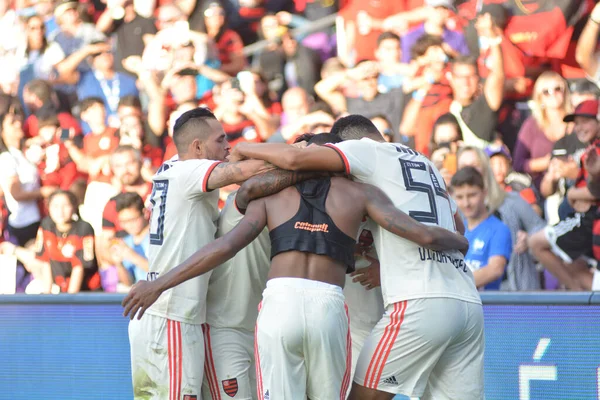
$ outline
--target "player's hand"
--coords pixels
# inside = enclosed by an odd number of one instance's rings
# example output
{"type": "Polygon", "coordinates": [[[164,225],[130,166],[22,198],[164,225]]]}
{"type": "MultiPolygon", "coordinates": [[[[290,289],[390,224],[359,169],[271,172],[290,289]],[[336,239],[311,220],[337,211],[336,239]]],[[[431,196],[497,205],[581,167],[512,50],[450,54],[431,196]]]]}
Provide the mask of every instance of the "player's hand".
{"type": "Polygon", "coordinates": [[[527,232],[520,230],[518,230],[516,238],[516,242],[514,248],[515,253],[520,254],[524,253],[528,248],[527,242],[528,236],[527,232]]]}
{"type": "Polygon", "coordinates": [[[140,281],[133,286],[128,294],[123,300],[122,305],[124,308],[123,316],[125,317],[129,316],[132,321],[137,313],[137,320],[141,319],[146,310],[156,301],[162,292],[159,289],[155,282],[140,281]]]}
{"type": "Polygon", "coordinates": [[[364,286],[368,290],[381,286],[380,275],[380,264],[378,260],[374,258],[367,255],[363,256],[372,263],[367,267],[359,269],[350,274],[353,278],[353,282],[357,282],[364,286]]]}
{"type": "Polygon", "coordinates": [[[227,159],[229,162],[233,162],[242,161],[246,159],[246,157],[244,156],[239,152],[240,146],[243,146],[243,143],[239,143],[230,150],[230,153],[227,159]]]}

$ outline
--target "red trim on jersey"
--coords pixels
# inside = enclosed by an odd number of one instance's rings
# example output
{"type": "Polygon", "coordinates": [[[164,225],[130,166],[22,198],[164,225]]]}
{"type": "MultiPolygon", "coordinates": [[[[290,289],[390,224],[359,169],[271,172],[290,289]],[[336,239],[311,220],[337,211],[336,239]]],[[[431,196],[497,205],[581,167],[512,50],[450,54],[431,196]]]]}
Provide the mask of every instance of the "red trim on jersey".
{"type": "Polygon", "coordinates": [[[329,144],[324,144],[325,147],[331,148],[337,152],[340,157],[341,157],[344,164],[345,170],[347,174],[350,174],[350,166],[347,158],[343,152],[338,148],[335,145],[331,144],[327,143],[329,144]]]}
{"type": "Polygon", "coordinates": [[[404,312],[407,305],[407,300],[399,303],[394,303],[394,310],[390,317],[390,323],[386,327],[383,335],[379,342],[366,373],[364,385],[368,388],[377,389],[380,379],[388,357],[399,332],[402,323],[404,318],[404,312]]]}
{"type": "Polygon", "coordinates": [[[177,400],[181,397],[182,375],[182,348],[181,325],[180,321],[167,320],[168,350],[169,374],[169,400],[177,400]]]}
{"type": "MultiPolygon", "coordinates": [[[[255,364],[257,384],[257,391],[258,399],[264,399],[263,393],[262,370],[261,372],[258,344],[258,319],[255,328],[255,364]]],[[[258,306],[259,315],[262,307],[262,300],[258,306]]]]}
{"type": "Polygon", "coordinates": [[[208,192],[208,186],[207,188],[208,182],[208,180],[210,175],[214,169],[218,164],[222,163],[222,161],[217,161],[210,166],[205,175],[203,180],[202,187],[202,191],[204,192],[208,192]]]}
{"type": "Polygon", "coordinates": [[[347,339],[347,343],[346,352],[347,350],[346,359],[346,369],[343,377],[341,389],[340,394],[340,400],[346,400],[347,395],[349,386],[352,367],[352,344],[350,328],[350,321],[348,308],[347,304],[344,305],[348,323],[347,339]]]}
{"type": "Polygon", "coordinates": [[[221,396],[217,378],[216,370],[214,366],[214,361],[212,353],[212,348],[210,336],[210,326],[207,324],[203,324],[202,326],[204,334],[205,352],[205,372],[207,379],[209,383],[209,387],[211,394],[213,400],[221,400],[221,396]]]}

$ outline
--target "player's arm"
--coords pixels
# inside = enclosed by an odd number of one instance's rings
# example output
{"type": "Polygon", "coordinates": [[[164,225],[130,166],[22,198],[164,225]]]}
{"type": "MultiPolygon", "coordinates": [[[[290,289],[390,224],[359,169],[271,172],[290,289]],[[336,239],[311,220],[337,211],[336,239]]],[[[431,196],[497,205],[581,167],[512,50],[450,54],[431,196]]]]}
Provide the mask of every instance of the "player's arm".
{"type": "Polygon", "coordinates": [[[249,143],[240,143],[232,149],[233,157],[248,158],[266,161],[280,168],[294,171],[303,170],[341,172],[347,171],[342,157],[334,149],[324,146],[310,146],[302,149],[287,144],[271,143],[267,144],[249,143]]]}
{"type": "Polygon", "coordinates": [[[266,225],[267,221],[265,204],[263,200],[257,200],[250,204],[244,217],[237,226],[225,235],[207,245],[195,253],[181,264],[152,282],[141,281],[134,285],[122,303],[124,310],[124,316],[129,316],[132,320],[137,313],[139,320],[144,313],[158,298],[163,292],[188,280],[208,272],[233,257],[236,253],[249,244],[260,234],[266,225]]]}
{"type": "Polygon", "coordinates": [[[375,222],[385,229],[397,235],[413,242],[421,246],[440,251],[458,250],[466,254],[469,246],[468,241],[464,236],[451,232],[443,228],[433,226],[433,227],[422,224],[396,208],[387,195],[377,188],[371,185],[363,184],[366,203],[366,212],[375,222]]]}
{"type": "Polygon", "coordinates": [[[209,174],[206,187],[209,191],[233,184],[240,184],[244,182],[255,175],[263,173],[273,169],[275,167],[262,160],[244,160],[246,161],[230,162],[225,162],[217,164],[209,174]]]}
{"type": "Polygon", "coordinates": [[[303,181],[323,176],[325,173],[312,171],[306,172],[289,171],[280,169],[276,169],[259,175],[254,176],[242,184],[236,195],[235,203],[240,212],[244,212],[251,201],[259,198],[266,197],[279,192],[288,187],[303,181]]]}

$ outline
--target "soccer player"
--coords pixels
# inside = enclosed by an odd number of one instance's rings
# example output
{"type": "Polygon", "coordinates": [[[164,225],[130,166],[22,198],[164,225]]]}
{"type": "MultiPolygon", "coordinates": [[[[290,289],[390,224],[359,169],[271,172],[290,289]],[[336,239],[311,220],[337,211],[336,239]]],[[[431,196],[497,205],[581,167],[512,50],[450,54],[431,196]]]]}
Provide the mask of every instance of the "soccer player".
{"type": "MultiPolygon", "coordinates": [[[[218,188],[243,181],[257,173],[263,172],[271,168],[261,161],[224,163],[230,149],[221,125],[208,109],[197,108],[183,114],[176,122],[173,137],[178,153],[178,159],[165,162],[153,178],[153,191],[149,199],[153,206],[150,226],[149,267],[148,279],[152,280],[183,261],[198,249],[214,240],[218,215],[218,188]]],[[[129,327],[134,395],[135,399],[175,399],[200,397],[203,377],[204,348],[201,324],[205,322],[205,304],[209,275],[196,278],[164,293],[142,321],[133,321],[129,327]]]]}
{"type": "MultiPolygon", "coordinates": [[[[268,226],[271,240],[271,266],[269,277],[257,323],[256,339],[258,398],[291,399],[334,399],[345,398],[350,381],[350,334],[342,291],[346,272],[354,269],[354,248],[357,231],[364,216],[369,215],[372,219],[391,231],[421,245],[437,249],[466,249],[466,241],[464,237],[438,227],[425,227],[395,208],[390,200],[378,189],[373,186],[355,183],[345,178],[334,177],[308,180],[275,194],[250,203],[242,221],[229,233],[206,246],[178,267],[153,282],[143,282],[135,287],[124,300],[125,314],[140,317],[148,306],[165,290],[209,271],[234,255],[253,240],[268,226]]],[[[457,250],[454,258],[462,258],[457,250]]]]}
{"type": "MultiPolygon", "coordinates": [[[[397,394],[415,397],[447,398],[468,400],[483,398],[483,365],[484,339],[483,310],[472,272],[466,267],[463,258],[449,257],[446,253],[431,251],[389,233],[381,226],[373,228],[374,241],[381,265],[381,285],[386,312],[366,341],[358,361],[350,399],[391,399],[397,394]]],[[[405,146],[387,143],[371,122],[360,115],[351,115],[337,120],[331,130],[344,139],[356,139],[328,146],[313,146],[301,149],[281,144],[242,144],[232,152],[232,156],[266,160],[281,168],[292,170],[314,170],[350,173],[355,181],[372,184],[380,189],[393,200],[395,206],[420,222],[453,230],[465,231],[456,211],[456,206],[446,192],[444,182],[439,172],[427,158],[405,146]]]]}

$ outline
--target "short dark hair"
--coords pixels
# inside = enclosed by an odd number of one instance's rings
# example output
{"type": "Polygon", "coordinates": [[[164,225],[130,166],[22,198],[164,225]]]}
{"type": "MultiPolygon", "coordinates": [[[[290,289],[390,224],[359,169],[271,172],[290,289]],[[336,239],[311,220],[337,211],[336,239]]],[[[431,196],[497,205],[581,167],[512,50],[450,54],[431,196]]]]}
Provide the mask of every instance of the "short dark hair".
{"type": "Polygon", "coordinates": [[[382,42],[386,40],[397,40],[400,44],[401,42],[401,37],[394,33],[389,31],[386,31],[381,33],[377,39],[377,47],[379,47],[382,42]]]}
{"type": "Polygon", "coordinates": [[[50,204],[55,197],[57,196],[62,195],[66,196],[73,209],[73,215],[75,215],[79,218],[80,218],[79,209],[79,204],[77,198],[77,196],[71,191],[59,189],[58,189],[53,192],[52,192],[48,198],[47,204],[50,204]]]}
{"type": "Polygon", "coordinates": [[[418,39],[411,48],[411,57],[414,59],[418,58],[424,55],[430,47],[441,46],[443,42],[442,38],[434,35],[425,34],[418,39]]]}
{"type": "Polygon", "coordinates": [[[480,189],[484,189],[485,187],[483,178],[479,171],[473,167],[468,166],[460,169],[456,173],[452,178],[451,183],[451,188],[458,188],[466,185],[479,187],[480,189]]]}
{"type": "MultiPolygon", "coordinates": [[[[462,140],[462,130],[459,123],[457,119],[453,114],[449,113],[445,113],[438,117],[433,126],[432,131],[434,133],[438,126],[445,125],[451,125],[455,126],[459,135],[459,136],[458,140],[462,140]]],[[[432,141],[433,139],[433,134],[432,136],[432,141]]]]}
{"type": "Polygon", "coordinates": [[[197,107],[197,108],[184,112],[176,121],[173,128],[173,140],[179,153],[184,153],[187,149],[193,139],[200,137],[206,137],[211,128],[209,126],[205,120],[216,120],[215,116],[210,109],[203,107],[197,107]]]}
{"type": "Polygon", "coordinates": [[[340,137],[337,135],[332,133],[324,132],[325,133],[314,134],[307,142],[308,145],[314,144],[319,145],[323,145],[327,143],[334,143],[332,144],[338,143],[342,141],[340,137]]]}
{"type": "Polygon", "coordinates": [[[331,128],[331,133],[339,136],[343,140],[358,140],[365,137],[381,139],[383,138],[381,134],[377,129],[370,119],[358,114],[352,114],[338,119],[331,128]]]}
{"type": "Polygon", "coordinates": [[[137,193],[133,192],[126,192],[118,195],[114,198],[115,201],[116,211],[120,212],[126,209],[133,208],[137,210],[142,214],[144,209],[144,204],[143,200],[137,193]]]}
{"type": "Polygon", "coordinates": [[[51,84],[47,81],[40,79],[36,79],[27,83],[25,87],[27,91],[33,94],[41,101],[45,104],[52,102],[52,97],[54,90],[51,84]]]}
{"type": "Polygon", "coordinates": [[[38,130],[42,128],[49,127],[59,128],[60,126],[60,122],[56,114],[48,114],[44,115],[38,116],[38,130]]]}
{"type": "Polygon", "coordinates": [[[119,101],[118,107],[132,107],[142,109],[142,106],[141,101],[139,97],[134,95],[130,95],[122,97],[121,97],[119,101]]]}
{"type": "Polygon", "coordinates": [[[90,97],[81,101],[79,105],[80,107],[80,112],[84,112],[93,106],[97,104],[101,104],[104,108],[104,102],[101,98],[97,97],[90,97]]]}
{"type": "Polygon", "coordinates": [[[453,67],[457,65],[466,65],[474,67],[477,73],[478,73],[477,64],[477,59],[471,56],[466,55],[462,55],[458,57],[451,63],[453,67]]]}

